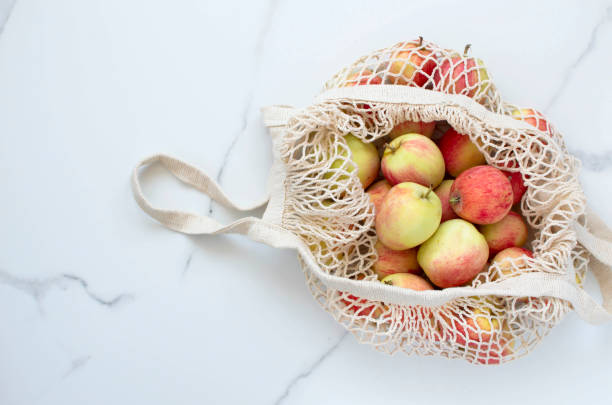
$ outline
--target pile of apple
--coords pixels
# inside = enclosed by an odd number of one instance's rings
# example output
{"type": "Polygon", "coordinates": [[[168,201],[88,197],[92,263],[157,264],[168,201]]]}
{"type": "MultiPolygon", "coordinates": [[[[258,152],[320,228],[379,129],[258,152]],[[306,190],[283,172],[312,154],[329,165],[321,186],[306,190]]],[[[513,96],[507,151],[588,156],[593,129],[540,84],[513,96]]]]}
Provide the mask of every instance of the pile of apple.
{"type": "Polygon", "coordinates": [[[431,138],[437,123],[403,122],[390,133],[391,141],[383,148],[382,159],[373,144],[364,143],[351,134],[345,136],[357,169],[357,175],[374,205],[378,259],[373,268],[379,279],[386,284],[417,290],[428,290],[466,285],[485,269],[489,261],[499,263],[501,268],[511,272],[511,263],[503,263],[509,258],[515,258],[525,255],[532,257],[532,252],[521,247],[527,242],[528,228],[520,214],[510,210],[519,202],[526,189],[520,173],[505,172],[486,164],[485,157],[467,136],[449,128],[436,143],[431,138]],[[380,172],[384,178],[374,183],[380,172]]]}
{"type": "MultiPolygon", "coordinates": [[[[516,266],[524,256],[533,257],[532,252],[522,247],[527,242],[528,228],[520,213],[511,210],[521,199],[526,190],[521,173],[502,171],[486,164],[486,159],[469,137],[450,128],[436,141],[432,140],[437,123],[405,121],[395,126],[389,135],[390,140],[380,157],[376,147],[348,133],[345,137],[358,171],[359,178],[375,207],[378,259],[373,268],[381,281],[387,284],[418,290],[462,286],[469,283],[492,262],[497,263],[503,274],[512,273],[512,260],[516,266]],[[379,170],[384,178],[372,184],[379,176],[379,170]]],[[[391,56],[392,63],[386,68],[392,75],[380,74],[368,69],[351,73],[344,86],[392,84],[428,88],[429,78],[445,92],[464,95],[478,100],[488,88],[489,75],[482,60],[466,56],[469,44],[463,54],[437,60],[433,50],[421,38],[401,45],[391,56]]],[[[549,127],[542,114],[532,109],[516,109],[512,116],[548,133],[549,127]]]]}
{"type": "MultiPolygon", "coordinates": [[[[388,285],[420,291],[456,287],[468,284],[481,272],[486,271],[489,263],[496,263],[502,274],[509,276],[518,268],[526,268],[528,264],[525,258],[534,256],[531,251],[522,247],[527,242],[528,228],[521,215],[511,209],[520,202],[526,188],[521,174],[502,171],[486,164],[486,159],[469,137],[450,128],[435,142],[431,139],[437,123],[403,122],[390,133],[390,142],[383,147],[382,157],[373,144],[363,142],[351,134],[345,135],[359,179],[374,206],[377,241],[375,247],[379,257],[372,267],[379,280],[388,285]],[[381,173],[383,178],[376,181],[381,173]]],[[[453,314],[453,318],[443,315],[444,326],[438,331],[443,338],[481,349],[476,355],[475,360],[484,364],[497,364],[504,357],[512,354],[511,344],[504,335],[505,326],[492,314],[491,305],[481,304],[453,314]]],[[[350,311],[357,315],[378,318],[383,314],[382,309],[364,299],[349,294],[342,301],[350,311]]],[[[494,280],[501,276],[496,273],[488,276],[494,280]]]]}
{"type": "MultiPolygon", "coordinates": [[[[374,206],[377,241],[375,247],[379,257],[372,267],[379,280],[386,284],[418,291],[440,289],[467,285],[480,273],[487,270],[489,263],[496,263],[501,274],[508,276],[529,266],[526,258],[534,257],[532,252],[523,247],[528,237],[528,227],[520,214],[518,205],[527,189],[520,173],[503,171],[486,164],[486,159],[469,137],[449,127],[436,142],[432,139],[437,122],[403,122],[390,133],[390,142],[382,147],[382,157],[374,144],[363,142],[350,133],[344,136],[352,155],[359,179],[374,206]]],[[[443,316],[455,342],[473,345],[475,341],[484,342],[485,351],[477,354],[476,361],[488,364],[498,364],[502,356],[511,354],[507,341],[493,342],[494,336],[503,334],[504,327],[491,311],[491,305],[482,304],[456,314],[456,320],[443,316]]],[[[361,316],[380,317],[382,310],[364,299],[350,295],[342,300],[349,310],[361,316]]],[[[500,273],[488,275],[491,280],[499,279],[500,273]]],[[[441,122],[439,126],[448,128],[448,124],[441,122]]]]}

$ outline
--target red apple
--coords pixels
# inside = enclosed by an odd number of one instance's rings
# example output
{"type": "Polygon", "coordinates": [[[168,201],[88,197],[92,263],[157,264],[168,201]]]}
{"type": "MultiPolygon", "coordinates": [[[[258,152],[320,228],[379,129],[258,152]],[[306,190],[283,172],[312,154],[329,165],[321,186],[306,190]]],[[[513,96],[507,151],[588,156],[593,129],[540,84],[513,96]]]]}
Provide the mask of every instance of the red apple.
{"type": "Polygon", "coordinates": [[[424,44],[421,37],[419,40],[403,43],[392,54],[390,58],[389,74],[390,84],[406,85],[418,87],[423,87],[427,82],[436,66],[436,60],[434,52],[428,45],[424,44]]]}
{"type": "Polygon", "coordinates": [[[528,229],[526,224],[519,214],[511,211],[500,221],[492,224],[479,226],[479,230],[484,236],[488,244],[490,257],[507,248],[512,247],[520,247],[526,243],[528,234],[528,229]]]}
{"type": "Polygon", "coordinates": [[[415,133],[420,134],[429,138],[433,135],[435,129],[436,123],[435,121],[430,122],[414,121],[405,121],[396,125],[393,129],[389,134],[392,139],[405,134],[411,133],[415,133]]]}
{"type": "Polygon", "coordinates": [[[380,76],[376,75],[369,69],[364,69],[363,71],[359,71],[351,73],[346,79],[344,87],[350,87],[358,85],[377,85],[382,84],[382,79],[380,76]]]}
{"type": "Polygon", "coordinates": [[[500,364],[505,359],[513,355],[513,341],[508,342],[502,338],[499,344],[495,342],[490,342],[486,344],[479,346],[478,351],[476,357],[476,361],[481,364],[492,365],[500,364]]]}
{"type": "Polygon", "coordinates": [[[378,260],[374,263],[373,268],[379,279],[382,279],[389,275],[397,273],[411,273],[415,274],[421,272],[417,260],[417,250],[414,248],[400,251],[390,249],[379,241],[374,245],[378,255],[378,260]]]}
{"type": "MultiPolygon", "coordinates": [[[[363,71],[357,71],[350,74],[345,80],[343,87],[351,87],[359,85],[380,85],[383,81],[381,76],[375,75],[372,71],[368,69],[364,69],[363,71]]],[[[370,104],[358,103],[357,102],[356,107],[365,110],[365,117],[369,120],[371,120],[373,116],[370,104]]]]}
{"type": "Polygon", "coordinates": [[[375,206],[375,213],[379,213],[381,203],[388,192],[391,188],[391,185],[387,181],[383,179],[376,182],[369,187],[366,191],[369,194],[370,200],[375,206]]]}
{"type": "Polygon", "coordinates": [[[501,333],[501,326],[498,318],[494,316],[490,308],[484,305],[477,308],[469,308],[464,312],[459,312],[455,311],[450,318],[445,319],[450,327],[451,333],[457,343],[472,348],[478,348],[484,343],[489,342],[501,333]]]}
{"type": "Polygon", "coordinates": [[[436,89],[452,94],[459,94],[464,95],[479,101],[482,99],[489,87],[489,74],[482,60],[465,56],[470,45],[467,45],[463,56],[455,54],[445,58],[439,64],[434,73],[434,81],[436,89]]]}
{"type": "Polygon", "coordinates": [[[524,183],[523,177],[520,172],[516,172],[502,171],[508,178],[511,184],[513,192],[513,205],[520,203],[522,197],[526,191],[527,187],[524,183]]]}
{"type": "Polygon", "coordinates": [[[513,196],[512,187],[507,177],[499,170],[491,166],[476,166],[465,171],[456,178],[451,188],[450,205],[458,216],[475,224],[485,225],[497,222],[504,218],[512,208],[513,196]]]}
{"type": "MultiPolygon", "coordinates": [[[[518,247],[511,247],[503,250],[496,254],[491,263],[493,264],[497,264],[502,275],[509,277],[515,276],[527,270],[529,266],[528,258],[533,258],[533,254],[530,250],[518,247]]],[[[490,278],[494,281],[499,279],[500,274],[495,274],[490,278]]]]}
{"type": "MultiPolygon", "coordinates": [[[[369,316],[377,318],[382,314],[383,310],[383,306],[376,302],[367,300],[345,292],[342,292],[340,301],[346,306],[348,310],[359,316],[369,316]]],[[[361,274],[354,278],[360,280],[364,280],[364,276],[365,275],[361,274]]]]}
{"type": "Polygon", "coordinates": [[[541,131],[550,134],[550,128],[548,123],[543,114],[533,109],[516,109],[512,111],[512,117],[516,119],[521,120],[531,125],[541,131]]]}
{"type": "Polygon", "coordinates": [[[456,218],[458,217],[450,205],[449,201],[450,195],[450,191],[454,180],[443,180],[442,182],[434,191],[439,198],[441,202],[442,208],[442,215],[441,222],[456,218]]]}
{"type": "Polygon", "coordinates": [[[471,142],[469,136],[461,134],[450,128],[437,143],[444,158],[445,166],[447,171],[451,176],[456,177],[464,171],[472,167],[486,164],[485,156],[479,151],[475,144],[471,142]]]}

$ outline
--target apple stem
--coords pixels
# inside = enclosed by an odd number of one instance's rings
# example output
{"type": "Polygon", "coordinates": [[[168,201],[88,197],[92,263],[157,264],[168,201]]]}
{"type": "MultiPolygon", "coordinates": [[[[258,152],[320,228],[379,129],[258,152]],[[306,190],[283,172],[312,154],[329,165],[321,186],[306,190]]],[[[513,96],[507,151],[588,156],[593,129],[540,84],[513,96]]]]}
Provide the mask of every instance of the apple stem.
{"type": "Polygon", "coordinates": [[[388,285],[392,285],[394,284],[390,281],[388,280],[384,282],[384,284],[388,285]]]}
{"type": "Polygon", "coordinates": [[[466,44],[465,48],[464,49],[464,56],[467,56],[467,54],[471,47],[471,44],[466,44]]]}
{"type": "Polygon", "coordinates": [[[427,192],[424,196],[424,198],[428,198],[433,189],[433,185],[431,183],[427,192]]]}
{"type": "Polygon", "coordinates": [[[451,204],[455,204],[459,202],[460,201],[460,197],[457,196],[449,198],[449,203],[451,204]]]}
{"type": "Polygon", "coordinates": [[[423,42],[423,37],[421,36],[419,36],[419,44],[417,45],[422,46],[423,42]]]}
{"type": "Polygon", "coordinates": [[[393,153],[401,146],[401,143],[396,146],[390,145],[392,144],[387,144],[385,145],[385,149],[389,149],[390,153],[394,154],[393,153]]]}

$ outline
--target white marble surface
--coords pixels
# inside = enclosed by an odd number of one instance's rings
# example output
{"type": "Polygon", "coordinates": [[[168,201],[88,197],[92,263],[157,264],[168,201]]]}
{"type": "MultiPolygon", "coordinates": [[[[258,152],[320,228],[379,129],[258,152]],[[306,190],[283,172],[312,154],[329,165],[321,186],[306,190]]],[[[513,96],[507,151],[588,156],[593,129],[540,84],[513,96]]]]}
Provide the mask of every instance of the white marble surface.
{"type": "MultiPolygon", "coordinates": [[[[129,404],[500,403],[609,403],[608,385],[612,377],[612,325],[590,326],[571,314],[530,356],[501,367],[485,368],[437,358],[389,357],[357,343],[312,300],[293,252],[276,250],[238,237],[188,237],[167,231],[142,214],[131,198],[128,179],[132,166],[145,155],[162,150],[192,161],[216,176],[232,197],[243,202],[262,196],[271,157],[270,144],[259,117],[259,108],[272,102],[306,106],[336,69],[368,51],[421,35],[451,48],[473,43],[473,53],[485,59],[506,99],[543,110],[565,134],[569,148],[584,160],[582,181],[591,205],[612,224],[612,138],[608,122],[612,108],[612,2],[471,2],[339,1],[205,2],[198,0],[17,0],[0,37],[0,403],[5,405],[60,404],[129,404]]],[[[159,171],[151,170],[146,189],[156,203],[206,212],[223,221],[233,216],[197,193],[177,184],[159,171]]]]}

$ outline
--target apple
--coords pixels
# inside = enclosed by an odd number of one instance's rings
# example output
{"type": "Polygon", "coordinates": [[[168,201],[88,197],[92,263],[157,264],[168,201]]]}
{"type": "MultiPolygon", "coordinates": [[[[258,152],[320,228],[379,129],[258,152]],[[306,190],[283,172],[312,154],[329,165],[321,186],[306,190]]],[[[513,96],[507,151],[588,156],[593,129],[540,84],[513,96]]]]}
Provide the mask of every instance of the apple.
{"type": "Polygon", "coordinates": [[[431,290],[435,289],[428,281],[421,277],[417,275],[408,273],[396,273],[385,277],[380,281],[386,284],[414,290],[418,291],[431,290]]]}
{"type": "Polygon", "coordinates": [[[436,187],[442,182],[445,172],[444,160],[440,151],[433,141],[425,136],[418,134],[406,134],[396,138],[388,144],[383,153],[381,165],[383,175],[392,186],[404,182],[412,182],[420,184],[427,187],[436,187]]]}
{"type": "Polygon", "coordinates": [[[389,134],[392,139],[405,134],[412,133],[416,133],[431,138],[434,132],[436,125],[435,121],[430,122],[414,121],[405,121],[396,125],[389,134]]]}
{"type": "Polygon", "coordinates": [[[446,319],[451,329],[451,334],[458,344],[473,348],[478,348],[484,343],[489,342],[500,334],[502,329],[499,319],[494,315],[489,307],[483,305],[475,308],[469,308],[462,312],[454,311],[450,319],[446,319]]]}
{"type": "MultiPolygon", "coordinates": [[[[347,310],[359,316],[370,316],[377,319],[383,313],[384,305],[381,303],[367,300],[345,292],[341,292],[340,302],[345,305],[347,310]]],[[[365,275],[359,274],[353,279],[363,280],[365,275]]]]}
{"type": "Polygon", "coordinates": [[[387,247],[394,250],[403,250],[413,248],[428,239],[438,228],[441,218],[441,201],[433,191],[417,183],[405,182],[392,187],[384,199],[375,220],[375,225],[378,238],[387,247]]]}
{"type": "MultiPolygon", "coordinates": [[[[344,159],[337,159],[331,164],[331,169],[343,169],[350,173],[357,169],[357,175],[363,187],[366,188],[375,180],[378,175],[380,163],[376,147],[370,143],[366,143],[349,133],[344,138],[350,151],[354,165],[349,164],[343,168],[344,159]]],[[[325,179],[333,177],[333,171],[329,171],[324,174],[325,179]]],[[[340,154],[346,157],[346,149],[341,149],[340,154]]],[[[341,175],[340,179],[346,178],[346,176],[341,175]]]]}
{"type": "Polygon", "coordinates": [[[397,273],[419,273],[420,269],[416,257],[417,252],[415,248],[404,250],[394,250],[387,248],[384,244],[377,240],[375,246],[378,256],[378,260],[374,263],[373,268],[379,279],[382,279],[389,275],[397,273]]]}
{"type": "Polygon", "coordinates": [[[439,198],[441,202],[442,208],[442,214],[441,223],[451,219],[458,218],[458,217],[451,207],[449,201],[451,188],[454,181],[452,180],[443,180],[442,182],[434,191],[439,198]]]}
{"type": "Polygon", "coordinates": [[[501,221],[491,224],[479,226],[479,230],[484,236],[488,244],[491,257],[504,249],[511,247],[520,247],[526,243],[528,234],[528,229],[526,224],[520,215],[511,210],[501,221]]]}
{"type": "MultiPolygon", "coordinates": [[[[510,277],[517,275],[525,271],[529,268],[529,263],[528,258],[533,258],[533,254],[530,250],[518,247],[511,247],[503,250],[496,254],[491,263],[492,264],[497,264],[499,271],[503,276],[510,277]]],[[[500,276],[497,272],[490,277],[494,281],[500,278],[500,276]]]]}
{"type": "Polygon", "coordinates": [[[450,205],[458,216],[475,224],[485,225],[497,222],[504,218],[511,209],[513,201],[513,191],[509,180],[500,170],[490,166],[476,166],[461,173],[455,180],[451,188],[450,205]]]}
{"type": "Polygon", "coordinates": [[[513,206],[521,202],[522,197],[526,191],[528,187],[524,184],[523,175],[519,172],[501,171],[506,175],[509,180],[512,187],[513,193],[513,206]]]}
{"type": "Polygon", "coordinates": [[[379,213],[381,203],[388,192],[391,188],[391,185],[387,181],[383,179],[371,185],[366,191],[370,198],[370,201],[374,204],[375,208],[375,213],[379,213]]]}
{"type": "Polygon", "coordinates": [[[542,113],[533,109],[514,109],[511,114],[513,118],[523,121],[531,125],[541,131],[549,134],[551,133],[549,124],[542,113]]]}
{"type": "Polygon", "coordinates": [[[422,36],[416,41],[412,41],[400,44],[390,57],[391,62],[388,71],[393,76],[389,76],[391,84],[408,85],[418,87],[422,87],[427,83],[433,72],[436,66],[436,58],[432,49],[427,45],[423,43],[422,36]]]}
{"type": "Polygon", "coordinates": [[[350,87],[358,85],[377,85],[382,84],[382,79],[380,76],[376,75],[369,69],[364,69],[363,71],[359,71],[351,73],[346,79],[344,87],[350,87]]]}
{"type": "Polygon", "coordinates": [[[451,176],[456,177],[464,171],[472,167],[486,164],[485,156],[480,152],[475,144],[471,142],[469,136],[461,134],[450,127],[438,142],[439,148],[443,156],[446,169],[451,176]]]}
{"type": "Polygon", "coordinates": [[[471,223],[461,219],[452,219],[442,223],[434,234],[418,248],[417,259],[419,264],[433,284],[442,288],[460,286],[472,280],[478,273],[482,271],[487,261],[489,250],[485,239],[471,223]]]}
{"type": "Polygon", "coordinates": [[[434,71],[434,77],[435,89],[451,94],[460,94],[474,99],[479,102],[484,98],[489,86],[489,75],[483,61],[479,59],[467,56],[470,45],[466,45],[464,55],[454,54],[443,59],[434,71]]]}
{"type": "Polygon", "coordinates": [[[332,246],[328,245],[325,241],[318,241],[317,243],[309,245],[309,248],[313,255],[317,257],[319,264],[326,266],[331,266],[338,263],[344,259],[344,253],[340,246],[332,246]]]}
{"type": "Polygon", "coordinates": [[[481,364],[492,365],[500,364],[503,361],[514,354],[513,348],[514,344],[514,341],[508,341],[505,339],[501,339],[499,343],[491,342],[480,346],[476,356],[476,361],[481,364]]]}

